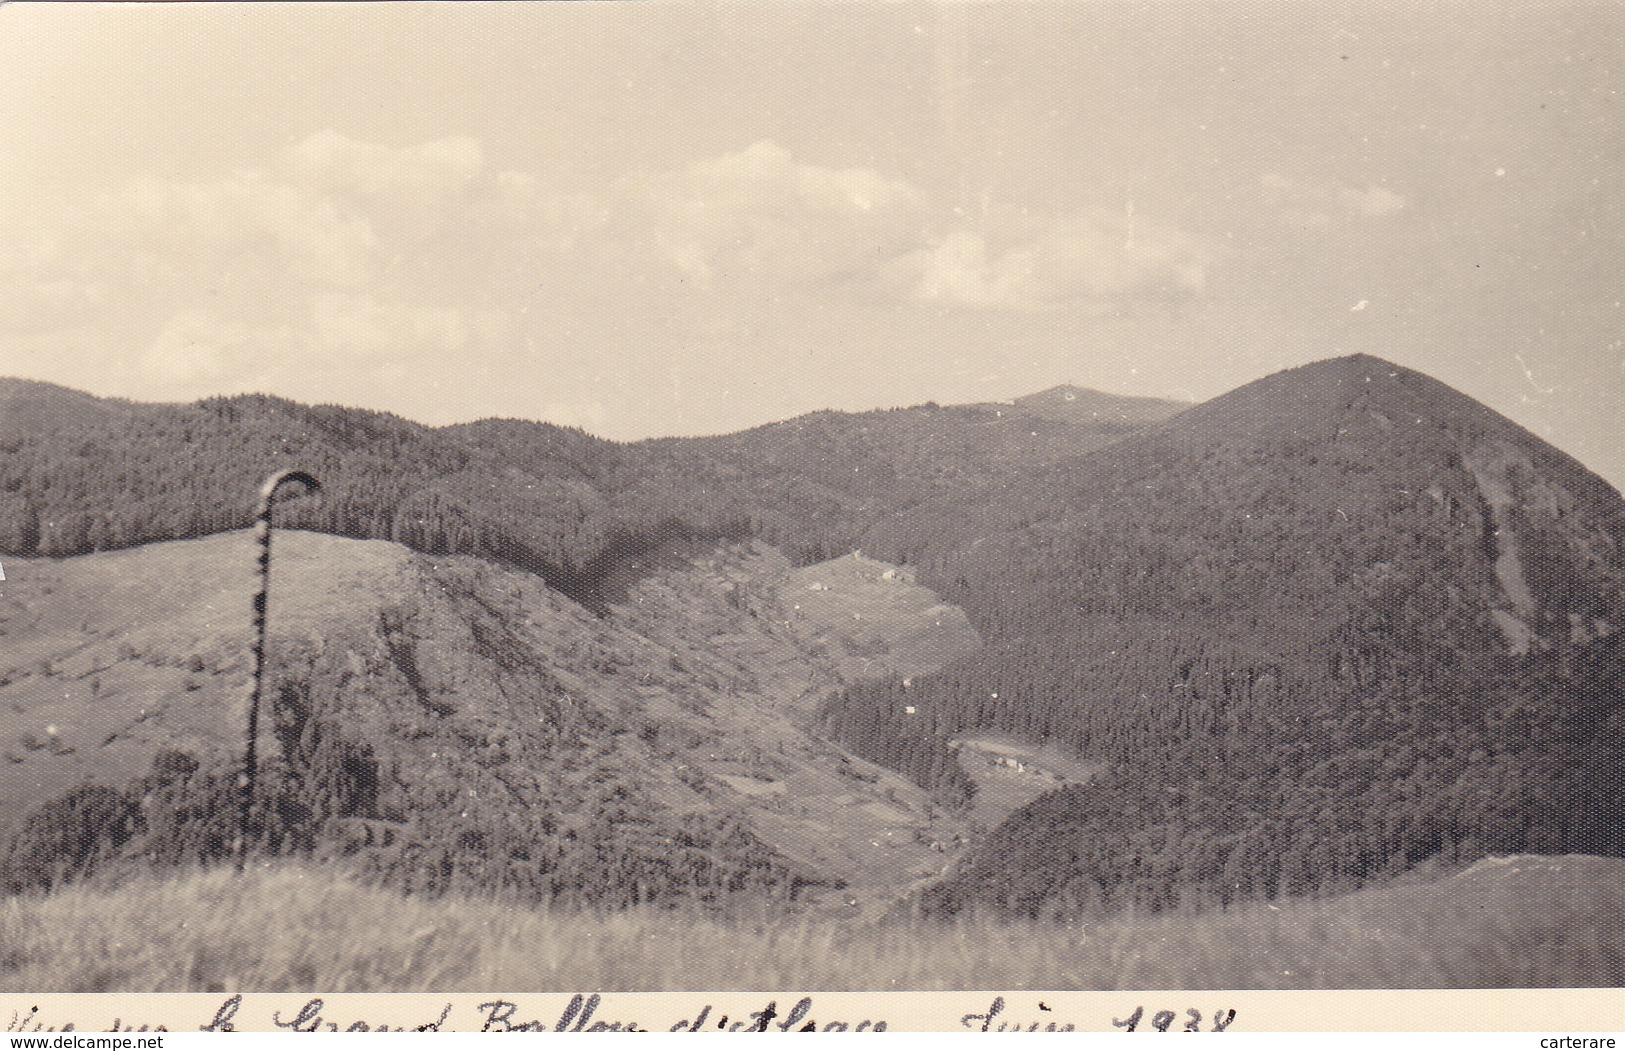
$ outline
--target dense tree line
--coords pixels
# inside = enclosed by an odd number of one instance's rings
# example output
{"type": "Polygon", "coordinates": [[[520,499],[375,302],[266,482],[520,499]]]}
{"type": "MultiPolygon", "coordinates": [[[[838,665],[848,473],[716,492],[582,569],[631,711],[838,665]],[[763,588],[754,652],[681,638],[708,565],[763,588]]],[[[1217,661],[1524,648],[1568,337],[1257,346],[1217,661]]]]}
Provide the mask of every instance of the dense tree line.
{"type": "Polygon", "coordinates": [[[806,563],[849,550],[874,520],[971,480],[1058,459],[1121,436],[1126,426],[1046,420],[1000,409],[928,407],[857,415],[825,413],[724,438],[612,443],[571,428],[499,419],[435,430],[386,414],[256,395],[208,399],[191,405],[145,405],[95,399],[48,385],[8,382],[0,397],[0,555],[61,557],[209,534],[249,526],[259,481],[278,467],[299,466],[324,481],[323,500],[287,502],[278,522],[349,537],[394,540],[426,554],[472,554],[540,574],[558,589],[593,606],[615,597],[617,579],[673,542],[761,537],[806,563]]]}
{"type": "MultiPolygon", "coordinates": [[[[1029,916],[1054,916],[1096,909],[1151,909],[1350,890],[1426,862],[1462,864],[1490,854],[1575,852],[1618,856],[1625,852],[1625,793],[1616,772],[1625,764],[1625,715],[1618,702],[1625,648],[1611,639],[1565,670],[1577,654],[1556,651],[1510,663],[1508,688],[1477,712],[1457,712],[1453,694],[1434,697],[1438,720],[1418,724],[1395,717],[1365,743],[1353,743],[1346,727],[1360,716],[1314,721],[1319,732],[1258,736],[1245,742],[1223,734],[1191,734],[1114,762],[1103,781],[1053,792],[1019,812],[980,845],[956,877],[927,894],[927,907],[948,912],[988,906],[1029,916]]],[[[1381,701],[1368,695],[1348,700],[1368,711],[1381,701]]]]}

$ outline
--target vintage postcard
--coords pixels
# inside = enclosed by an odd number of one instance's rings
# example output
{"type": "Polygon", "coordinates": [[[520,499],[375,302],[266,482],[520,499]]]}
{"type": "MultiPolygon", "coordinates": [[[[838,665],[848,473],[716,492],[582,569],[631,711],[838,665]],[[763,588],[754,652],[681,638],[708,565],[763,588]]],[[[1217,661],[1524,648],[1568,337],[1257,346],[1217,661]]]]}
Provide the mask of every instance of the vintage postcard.
{"type": "Polygon", "coordinates": [[[1625,379],[1624,8],[1581,2],[664,2],[648,3],[8,4],[0,8],[0,1023],[9,1034],[74,1029],[841,1030],[1625,1030],[1625,379]]]}

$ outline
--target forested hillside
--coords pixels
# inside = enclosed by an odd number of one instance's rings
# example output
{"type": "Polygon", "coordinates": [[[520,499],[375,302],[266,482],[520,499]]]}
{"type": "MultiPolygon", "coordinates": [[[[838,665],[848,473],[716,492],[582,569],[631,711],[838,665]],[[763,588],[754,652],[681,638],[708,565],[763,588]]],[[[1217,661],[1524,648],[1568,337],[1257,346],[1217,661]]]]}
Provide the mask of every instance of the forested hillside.
{"type": "Polygon", "coordinates": [[[761,512],[757,527],[764,539],[782,545],[800,561],[816,561],[849,551],[881,515],[901,513],[932,498],[994,483],[1014,485],[1044,467],[1100,448],[1186,407],[1182,403],[1084,392],[1093,411],[1051,411],[1048,400],[1026,408],[1019,402],[1008,405],[924,406],[854,415],[827,411],[730,435],[696,439],[669,439],[651,444],[652,449],[675,456],[698,456],[723,466],[729,477],[748,489],[761,512]]]}
{"type": "Polygon", "coordinates": [[[278,467],[299,466],[324,482],[323,501],[290,501],[278,522],[348,537],[395,540],[428,554],[474,554],[538,573],[563,590],[584,594],[607,551],[638,549],[691,532],[716,537],[740,532],[746,524],[734,502],[721,517],[705,517],[678,502],[692,487],[671,476],[648,479],[670,464],[628,465],[620,448],[585,434],[541,424],[521,424],[523,447],[497,450],[389,415],[254,396],[212,399],[191,405],[149,405],[93,400],[61,388],[10,382],[0,399],[0,553],[59,557],[217,533],[249,524],[257,481],[278,467]]]}
{"type": "MultiPolygon", "coordinates": [[[[245,527],[258,483],[271,469],[298,465],[324,481],[322,501],[289,500],[280,524],[349,537],[393,540],[431,556],[470,555],[526,571],[613,623],[614,609],[638,609],[638,583],[672,570],[650,611],[686,609],[684,560],[745,536],[774,544],[800,566],[855,549],[911,567],[947,608],[962,607],[983,648],[932,673],[896,671],[829,696],[816,711],[818,730],[853,754],[906,775],[966,821],[975,785],[952,745],[969,734],[995,735],[1025,755],[1067,754],[1071,768],[1104,771],[1088,784],[1061,782],[978,840],[921,899],[934,912],[989,907],[1034,916],[1337,892],[1415,868],[1511,852],[1625,854],[1625,501],[1573,459],[1451,388],[1377,359],[1358,355],[1279,373],[1191,409],[1063,387],[1010,404],[819,414],[727,436],[617,444],[546,424],[496,420],[436,429],[381,414],[251,395],[183,405],[137,405],[31,383],[0,381],[0,556],[52,558],[245,527]]],[[[805,579],[769,603],[749,598],[753,569],[734,567],[714,581],[719,616],[786,643],[829,584],[805,579]]],[[[799,875],[742,839],[721,871],[794,893],[799,875]]],[[[476,593],[461,594],[466,606],[453,621],[500,643],[505,615],[476,593]]],[[[718,645],[712,617],[671,647],[698,655],[718,645]]],[[[564,703],[539,671],[524,704],[564,703]]],[[[456,821],[430,836],[456,868],[456,821]]],[[[405,703],[436,705],[401,670],[405,703]]],[[[733,791],[774,792],[731,770],[733,791]]],[[[397,639],[403,625],[381,622],[365,635],[397,639]]],[[[744,708],[736,732],[767,724],[744,708]]],[[[664,613],[638,629],[659,638],[664,613]]],[[[872,820],[896,817],[879,799],[872,820]]]]}
{"type": "Polygon", "coordinates": [[[1625,624],[1625,505],[1611,488],[1559,451],[1438,382],[1366,356],[1283,372],[1184,413],[1162,428],[1046,471],[1026,486],[989,486],[883,522],[864,541],[881,556],[918,564],[922,580],[965,608],[988,643],[978,655],[931,677],[853,688],[825,705],[824,724],[841,739],[886,762],[908,742],[913,772],[930,774],[918,743],[981,728],[1064,744],[1081,756],[1111,764],[1104,780],[1043,797],[1001,827],[929,901],[948,910],[985,900],[1028,914],[1098,904],[1147,906],[1341,889],[1432,859],[1457,861],[1503,851],[1625,853],[1625,650],[1618,630],[1625,624]]]}
{"type": "Polygon", "coordinates": [[[380,413],[252,395],[181,405],[107,401],[47,384],[0,379],[0,555],[59,557],[215,533],[248,525],[259,480],[278,467],[299,466],[323,480],[323,501],[290,501],[278,522],[347,537],[394,540],[427,554],[472,554],[540,574],[564,593],[596,607],[669,543],[757,536],[785,547],[797,561],[812,562],[849,549],[876,517],[940,494],[955,484],[1041,466],[1113,440],[1132,428],[1118,421],[1057,422],[1005,407],[919,408],[862,414],[824,413],[724,438],[617,444],[549,424],[499,419],[437,429],[380,413]]]}

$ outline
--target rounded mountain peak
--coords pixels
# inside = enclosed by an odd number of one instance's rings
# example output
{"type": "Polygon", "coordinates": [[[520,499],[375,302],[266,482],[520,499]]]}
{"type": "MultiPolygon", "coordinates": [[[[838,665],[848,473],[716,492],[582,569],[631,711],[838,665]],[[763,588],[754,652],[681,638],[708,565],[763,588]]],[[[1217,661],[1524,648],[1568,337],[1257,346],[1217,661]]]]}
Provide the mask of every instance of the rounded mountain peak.
{"type": "Polygon", "coordinates": [[[1429,376],[1368,354],[1356,354],[1304,364],[1264,377],[1183,413],[1170,425],[1179,434],[1209,442],[1251,436],[1257,438],[1333,439],[1354,432],[1401,433],[1421,426],[1436,433],[1524,433],[1521,428],[1470,397],[1429,376]]]}

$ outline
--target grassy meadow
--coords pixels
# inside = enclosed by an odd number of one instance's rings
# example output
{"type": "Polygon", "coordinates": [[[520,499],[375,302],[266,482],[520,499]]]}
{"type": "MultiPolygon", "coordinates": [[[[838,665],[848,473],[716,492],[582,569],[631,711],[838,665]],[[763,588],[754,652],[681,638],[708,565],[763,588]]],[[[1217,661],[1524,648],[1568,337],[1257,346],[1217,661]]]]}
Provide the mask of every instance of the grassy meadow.
{"type": "Polygon", "coordinates": [[[605,914],[570,913],[515,907],[491,900],[414,898],[356,883],[330,867],[276,865],[237,876],[225,869],[167,878],[144,877],[115,887],[77,886],[0,903],[0,991],[67,992],[154,991],[528,991],[722,989],[859,990],[1201,988],[1535,987],[1625,986],[1625,861],[1586,857],[1526,857],[1490,860],[1451,876],[1321,901],[1255,905],[1200,914],[1117,917],[1063,927],[975,918],[945,923],[804,915],[751,919],[648,909],[605,914]]]}

